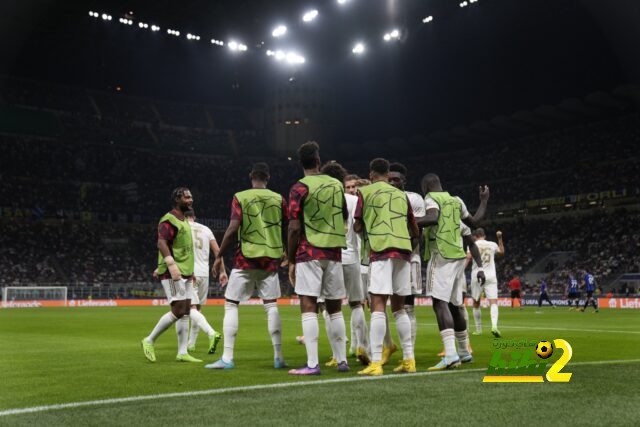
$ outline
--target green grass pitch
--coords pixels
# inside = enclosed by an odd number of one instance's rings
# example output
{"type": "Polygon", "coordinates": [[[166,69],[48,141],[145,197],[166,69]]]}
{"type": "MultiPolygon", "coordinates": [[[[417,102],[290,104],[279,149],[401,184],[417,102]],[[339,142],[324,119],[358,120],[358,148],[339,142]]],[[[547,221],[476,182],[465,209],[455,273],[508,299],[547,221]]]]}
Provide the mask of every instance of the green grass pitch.
{"type": "MultiPolygon", "coordinates": [[[[400,350],[385,368],[385,379],[359,379],[356,372],[360,367],[355,359],[350,359],[351,372],[345,375],[324,367],[320,377],[296,378],[272,369],[272,350],[263,309],[259,306],[240,306],[240,330],[236,342],[234,371],[206,371],[201,364],[175,363],[176,339],[174,328],[166,332],[156,343],[157,364],[147,363],[138,344],[167,309],[162,307],[124,308],[53,308],[0,310],[0,425],[117,425],[128,424],[181,425],[223,424],[230,425],[335,424],[341,425],[516,424],[632,425],[639,419],[640,398],[637,390],[640,370],[640,312],[633,310],[611,310],[571,312],[566,308],[544,308],[540,314],[536,309],[500,309],[500,327],[505,339],[545,340],[566,339],[573,347],[573,357],[563,372],[573,372],[570,383],[514,384],[482,384],[482,379],[492,353],[488,310],[483,310],[484,336],[471,338],[476,362],[450,373],[390,376],[400,357],[400,350]],[[104,404],[3,416],[2,412],[10,409],[112,398],[310,381],[320,382],[304,386],[292,385],[104,404]]],[[[437,362],[441,344],[431,307],[417,307],[419,325],[416,356],[419,373],[437,362]]],[[[306,360],[304,348],[294,340],[301,330],[298,307],[281,306],[284,356],[291,367],[301,366],[306,360]]],[[[223,306],[210,306],[203,311],[214,328],[222,330],[223,306]]],[[[205,355],[206,337],[200,334],[196,356],[210,362],[220,355],[205,355]]],[[[329,348],[321,318],[320,356],[323,362],[329,357],[329,348]]],[[[347,323],[349,309],[344,307],[347,323]]],[[[560,351],[549,360],[557,360],[560,351]]]]}

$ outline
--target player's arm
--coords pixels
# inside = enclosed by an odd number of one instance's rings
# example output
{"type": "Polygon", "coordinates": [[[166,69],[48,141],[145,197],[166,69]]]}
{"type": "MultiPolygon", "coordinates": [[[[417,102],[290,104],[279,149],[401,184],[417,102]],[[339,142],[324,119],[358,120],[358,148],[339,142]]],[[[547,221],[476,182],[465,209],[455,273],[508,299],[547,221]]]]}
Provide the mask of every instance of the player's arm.
{"type": "Polygon", "coordinates": [[[470,251],[467,251],[466,254],[465,261],[465,265],[464,269],[466,270],[467,266],[468,267],[472,260],[472,255],[470,251]]]}
{"type": "Polygon", "coordinates": [[[464,236],[463,238],[466,244],[468,245],[470,254],[473,260],[475,261],[479,268],[477,275],[478,282],[483,286],[486,280],[482,267],[483,265],[480,252],[474,240],[471,236],[464,236]]]}
{"type": "Polygon", "coordinates": [[[157,247],[164,259],[166,265],[171,276],[172,280],[177,281],[182,277],[181,273],[171,253],[168,240],[163,238],[159,238],[157,243],[157,247]]]}
{"type": "Polygon", "coordinates": [[[418,228],[422,228],[438,224],[439,213],[439,209],[430,208],[432,209],[427,209],[425,215],[416,219],[416,224],[418,228]]]}
{"type": "Polygon", "coordinates": [[[485,185],[479,187],[479,195],[480,203],[477,210],[473,216],[467,216],[466,218],[462,218],[463,222],[468,226],[473,229],[478,228],[480,222],[484,217],[486,213],[488,201],[490,194],[489,187],[485,185]]]}
{"type": "Polygon", "coordinates": [[[363,198],[360,192],[358,190],[357,195],[358,199],[356,205],[354,213],[354,222],[353,227],[355,232],[359,234],[362,239],[362,234],[365,230],[363,219],[363,198]]]}
{"type": "Polygon", "coordinates": [[[502,231],[498,231],[497,230],[496,235],[498,242],[498,249],[497,254],[501,255],[499,256],[504,256],[505,254],[505,249],[503,241],[503,236],[502,231]]]}
{"type": "Polygon", "coordinates": [[[411,239],[412,249],[414,250],[419,246],[419,242],[420,230],[417,225],[415,217],[410,203],[407,197],[408,208],[407,215],[407,225],[409,234],[411,239]]]}

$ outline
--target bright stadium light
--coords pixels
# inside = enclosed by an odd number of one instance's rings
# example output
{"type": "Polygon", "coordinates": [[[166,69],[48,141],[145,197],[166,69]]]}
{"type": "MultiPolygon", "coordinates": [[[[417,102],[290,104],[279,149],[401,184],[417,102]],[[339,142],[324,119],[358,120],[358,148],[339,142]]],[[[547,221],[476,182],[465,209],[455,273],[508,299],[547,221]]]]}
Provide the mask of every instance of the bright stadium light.
{"type": "Polygon", "coordinates": [[[303,15],[302,20],[305,22],[310,22],[314,20],[318,15],[318,11],[314,9],[307,12],[303,15]]]}
{"type": "Polygon", "coordinates": [[[356,43],[352,50],[353,53],[357,55],[360,55],[364,53],[365,51],[365,46],[363,43],[359,42],[360,43],[356,43]]]}
{"type": "Polygon", "coordinates": [[[160,27],[155,25],[152,25],[151,28],[152,31],[156,32],[160,30],[160,27]]]}
{"type": "Polygon", "coordinates": [[[89,16],[91,17],[95,17],[95,18],[99,17],[99,14],[98,13],[93,11],[89,11],[89,16]]]}
{"type": "Polygon", "coordinates": [[[230,50],[235,51],[239,50],[238,49],[238,43],[235,41],[229,41],[227,44],[230,50]]]}
{"type": "Polygon", "coordinates": [[[272,32],[272,36],[275,38],[277,38],[285,35],[287,31],[287,27],[283,25],[278,25],[272,32]]]}
{"type": "Polygon", "coordinates": [[[106,13],[103,13],[101,17],[102,17],[103,20],[107,20],[108,16],[106,13]]]}
{"type": "Polygon", "coordinates": [[[421,21],[426,24],[427,23],[429,23],[433,21],[433,15],[432,17],[431,15],[426,17],[421,21]]]}
{"type": "Polygon", "coordinates": [[[341,4],[345,4],[350,0],[337,0],[337,3],[343,5],[341,4]]]}
{"type": "Polygon", "coordinates": [[[391,37],[389,33],[385,33],[383,37],[384,40],[387,41],[387,42],[391,40],[391,37]]]}
{"type": "Polygon", "coordinates": [[[394,38],[399,38],[400,34],[399,30],[398,29],[394,29],[390,34],[391,37],[394,38]]]}
{"type": "Polygon", "coordinates": [[[215,39],[211,39],[211,43],[219,46],[223,46],[224,44],[224,42],[220,40],[215,39]]]}
{"type": "Polygon", "coordinates": [[[275,52],[270,50],[267,50],[266,53],[267,56],[274,56],[275,54],[275,52]]]}
{"type": "Polygon", "coordinates": [[[468,2],[466,1],[464,1],[459,4],[461,8],[463,8],[467,6],[468,6],[468,2]]]}
{"type": "Polygon", "coordinates": [[[238,44],[238,50],[241,51],[247,51],[248,47],[246,45],[242,44],[238,44]]]}
{"type": "Polygon", "coordinates": [[[295,52],[290,52],[286,54],[286,61],[287,63],[296,65],[305,63],[306,62],[305,58],[301,56],[295,52]]]}

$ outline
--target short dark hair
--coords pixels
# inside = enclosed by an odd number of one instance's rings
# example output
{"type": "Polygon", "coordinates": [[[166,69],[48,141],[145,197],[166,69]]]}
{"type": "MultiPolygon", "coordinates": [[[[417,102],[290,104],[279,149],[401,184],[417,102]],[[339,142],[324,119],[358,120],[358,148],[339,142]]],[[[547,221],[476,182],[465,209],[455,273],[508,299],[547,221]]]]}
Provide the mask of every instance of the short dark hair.
{"type": "Polygon", "coordinates": [[[438,175],[437,175],[433,173],[429,173],[423,176],[421,183],[423,188],[427,188],[426,187],[430,188],[434,186],[436,184],[440,183],[440,179],[439,179],[438,175]]]}
{"type": "Polygon", "coordinates": [[[300,163],[304,169],[310,169],[315,167],[319,165],[319,145],[314,141],[308,141],[303,144],[298,148],[297,153],[300,163]]]}
{"type": "Polygon", "coordinates": [[[478,228],[473,231],[473,235],[476,237],[486,236],[485,231],[483,228],[478,228]]]}
{"type": "Polygon", "coordinates": [[[187,217],[195,218],[195,211],[192,209],[190,209],[184,212],[184,216],[187,217]]]}
{"type": "Polygon", "coordinates": [[[359,180],[361,178],[356,174],[349,174],[344,177],[344,182],[355,180],[359,180]]]}
{"type": "Polygon", "coordinates": [[[408,172],[407,168],[402,163],[396,162],[394,162],[389,165],[389,170],[392,172],[398,172],[404,176],[406,177],[408,172]]]}
{"type": "Polygon", "coordinates": [[[171,202],[174,207],[176,204],[176,199],[181,197],[185,194],[183,193],[190,191],[187,187],[177,187],[172,191],[171,196],[171,202]]]}
{"type": "Polygon", "coordinates": [[[379,175],[384,175],[388,173],[389,171],[389,167],[390,165],[388,160],[381,158],[375,158],[377,159],[373,159],[370,163],[370,171],[375,173],[379,175]]]}
{"type": "Polygon", "coordinates": [[[250,174],[252,179],[256,179],[262,181],[268,181],[270,176],[270,172],[268,164],[263,162],[258,162],[253,165],[252,169],[250,174]]]}
{"type": "Polygon", "coordinates": [[[346,169],[340,164],[334,161],[332,161],[327,163],[321,168],[321,172],[331,177],[336,179],[342,183],[344,182],[345,177],[347,173],[346,169]]]}

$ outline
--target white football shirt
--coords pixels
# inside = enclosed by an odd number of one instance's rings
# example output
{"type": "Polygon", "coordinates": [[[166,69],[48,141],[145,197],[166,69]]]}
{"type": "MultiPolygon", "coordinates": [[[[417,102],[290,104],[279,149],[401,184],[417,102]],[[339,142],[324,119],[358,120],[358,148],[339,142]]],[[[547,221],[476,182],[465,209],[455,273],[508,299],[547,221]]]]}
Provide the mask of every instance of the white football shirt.
{"type": "Polygon", "coordinates": [[[209,277],[210,241],[216,241],[215,237],[210,229],[205,225],[195,222],[190,223],[192,232],[192,236],[194,247],[194,275],[198,277],[209,277]]]}
{"type": "MultiPolygon", "coordinates": [[[[407,191],[406,194],[411,208],[414,216],[416,218],[422,217],[426,214],[425,203],[424,199],[419,194],[412,192],[407,191]]],[[[420,250],[419,246],[414,249],[412,253],[411,262],[421,262],[420,250]]]]}
{"type": "MultiPolygon", "coordinates": [[[[482,269],[484,272],[487,280],[494,280],[497,278],[495,262],[495,255],[499,249],[497,243],[483,239],[477,239],[475,242],[479,250],[482,261],[482,269]]],[[[472,271],[472,277],[476,277],[479,267],[473,260],[472,271]]]]}
{"type": "Polygon", "coordinates": [[[347,265],[354,264],[360,262],[360,241],[357,234],[354,230],[354,216],[358,200],[358,197],[350,194],[345,193],[346,205],[347,203],[348,217],[345,225],[346,229],[346,238],[347,248],[342,250],[342,264],[347,265]]]}

